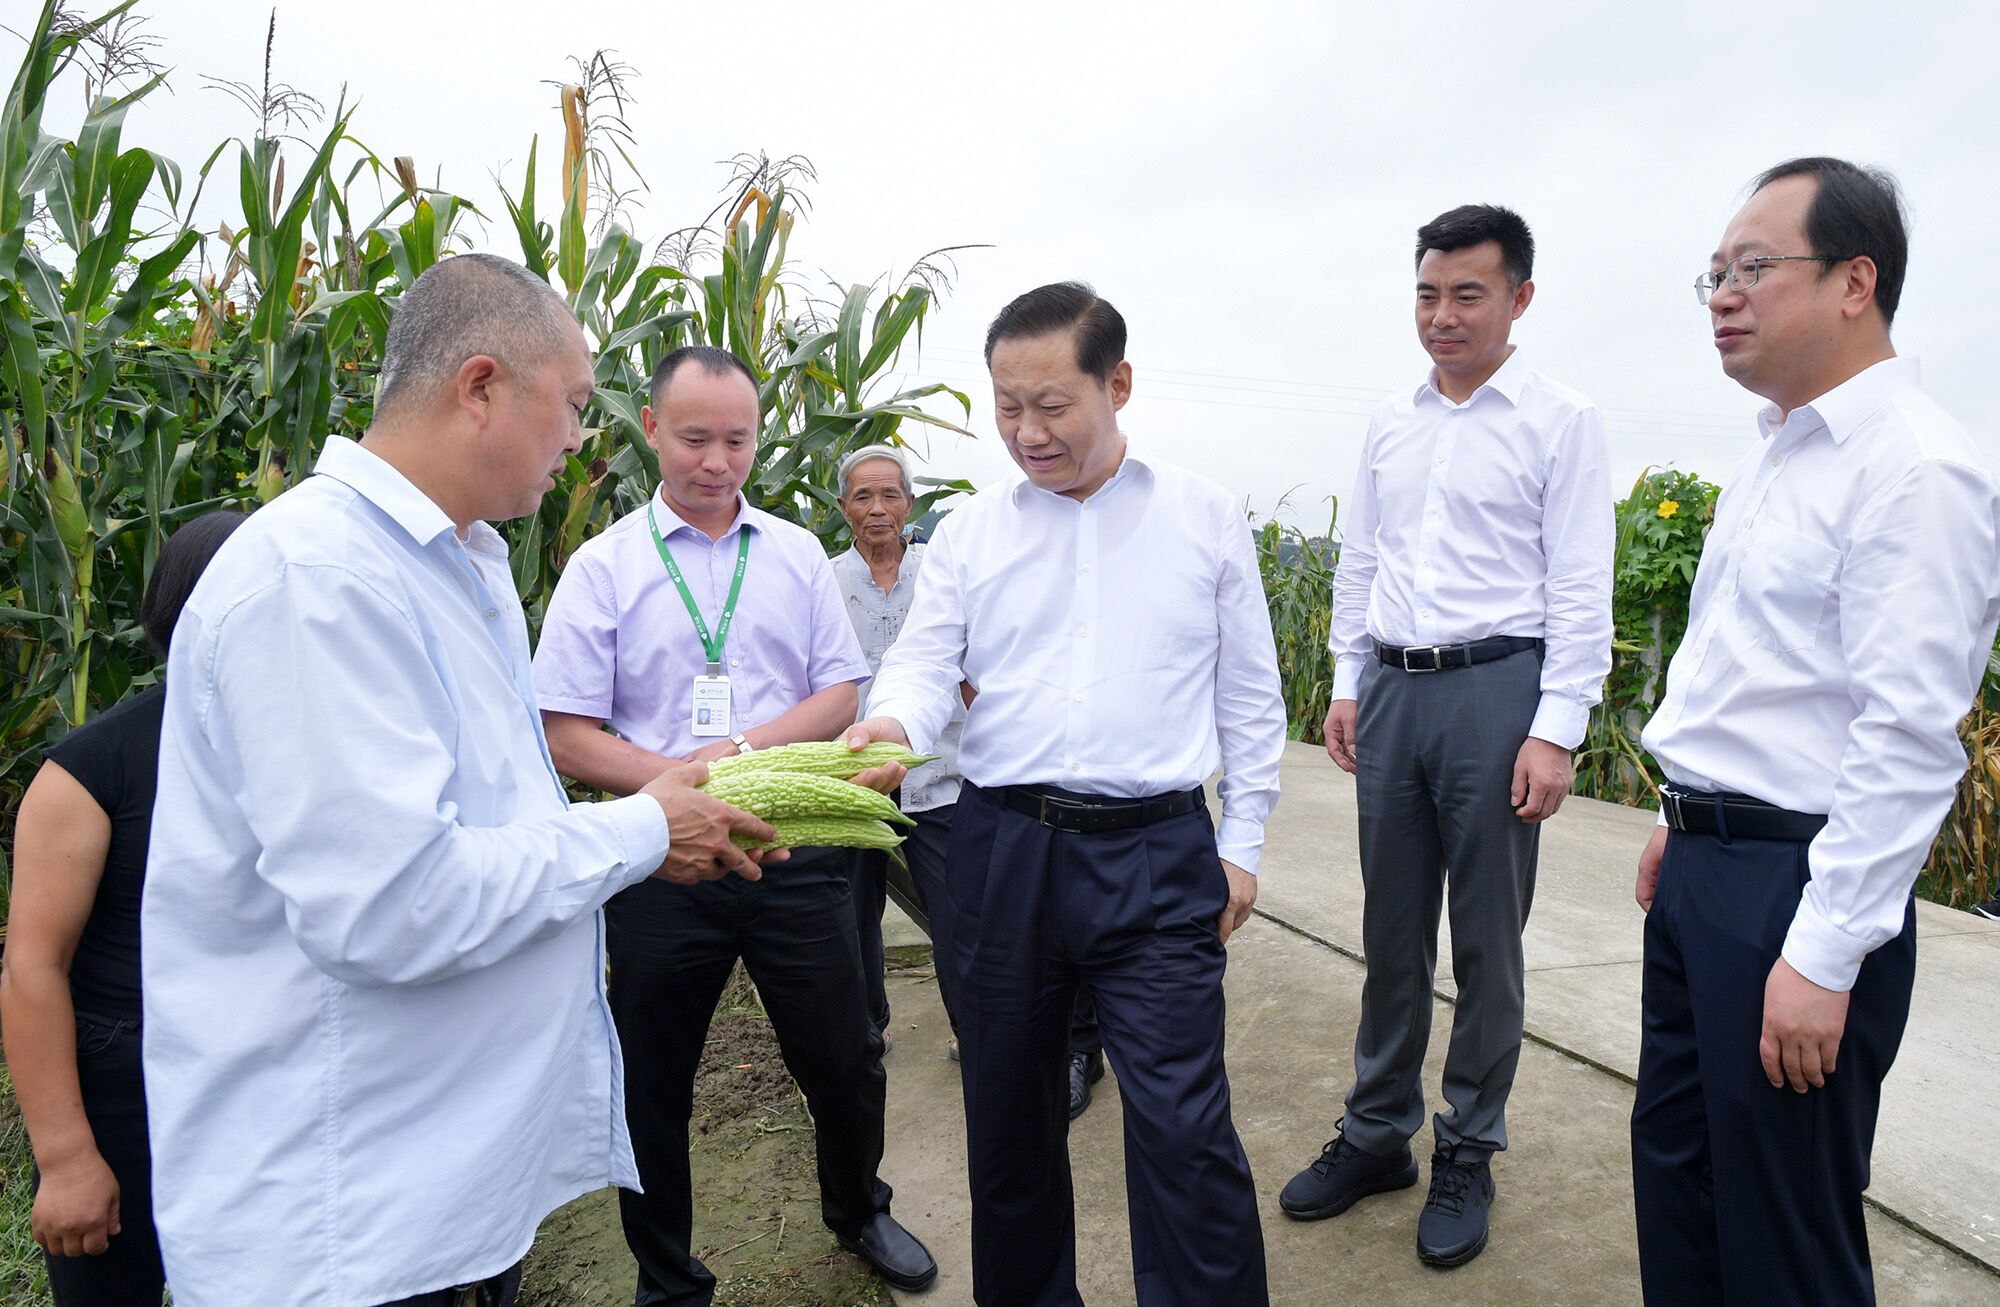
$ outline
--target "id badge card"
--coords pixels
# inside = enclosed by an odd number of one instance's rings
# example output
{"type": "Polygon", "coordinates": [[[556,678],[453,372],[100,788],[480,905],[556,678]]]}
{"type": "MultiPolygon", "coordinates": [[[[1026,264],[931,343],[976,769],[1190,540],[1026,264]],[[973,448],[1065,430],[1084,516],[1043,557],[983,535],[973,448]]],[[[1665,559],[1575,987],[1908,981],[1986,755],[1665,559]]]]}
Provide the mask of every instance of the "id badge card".
{"type": "Polygon", "coordinates": [[[730,683],[726,675],[704,675],[694,678],[693,685],[691,715],[691,733],[698,737],[729,737],[732,733],[730,683]]]}

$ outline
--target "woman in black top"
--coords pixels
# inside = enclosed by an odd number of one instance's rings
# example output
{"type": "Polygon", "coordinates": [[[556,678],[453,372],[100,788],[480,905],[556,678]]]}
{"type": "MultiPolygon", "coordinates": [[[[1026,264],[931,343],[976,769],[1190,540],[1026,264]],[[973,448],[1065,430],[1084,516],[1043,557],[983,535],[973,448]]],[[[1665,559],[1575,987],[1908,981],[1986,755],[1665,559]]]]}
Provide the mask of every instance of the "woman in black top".
{"type": "MultiPolygon", "coordinates": [[[[51,1287],[57,1307],[161,1303],[164,1277],[151,1215],[150,1166],[140,1054],[140,903],[154,797],[165,688],[162,684],[128,699],[52,745],[19,807],[8,945],[0,975],[0,1027],[37,1168],[32,1235],[46,1252],[51,1287]]],[[[218,511],[190,521],[163,546],[141,604],[141,622],[163,666],[173,627],[202,570],[245,515],[218,511]]]]}

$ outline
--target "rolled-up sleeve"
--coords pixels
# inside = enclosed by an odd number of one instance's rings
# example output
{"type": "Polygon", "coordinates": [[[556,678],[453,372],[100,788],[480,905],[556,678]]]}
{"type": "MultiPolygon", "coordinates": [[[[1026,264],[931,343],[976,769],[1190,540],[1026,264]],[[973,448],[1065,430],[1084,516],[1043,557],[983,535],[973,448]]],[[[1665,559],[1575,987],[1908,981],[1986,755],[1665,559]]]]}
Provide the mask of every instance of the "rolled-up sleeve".
{"type": "Polygon", "coordinates": [[[334,978],[359,985],[418,984],[474,971],[563,929],[657,868],[669,847],[665,818],[656,801],[644,796],[573,807],[550,816],[493,826],[467,825],[451,797],[459,713],[434,665],[415,615],[373,579],[329,564],[294,564],[236,605],[206,632],[205,675],[230,693],[207,698],[200,726],[218,757],[231,759],[233,798],[260,846],[256,873],[282,896],[290,932],[308,958],[334,978]]]}
{"type": "Polygon", "coordinates": [[[604,720],[612,715],[618,651],[618,616],[608,571],[602,559],[587,550],[573,557],[559,579],[549,601],[533,663],[536,696],[542,709],[604,720]]]}
{"type": "Polygon", "coordinates": [[[855,630],[831,560],[820,558],[812,570],[810,586],[810,639],[808,681],[812,693],[817,693],[835,684],[865,681],[870,675],[865,654],[855,630]]]}

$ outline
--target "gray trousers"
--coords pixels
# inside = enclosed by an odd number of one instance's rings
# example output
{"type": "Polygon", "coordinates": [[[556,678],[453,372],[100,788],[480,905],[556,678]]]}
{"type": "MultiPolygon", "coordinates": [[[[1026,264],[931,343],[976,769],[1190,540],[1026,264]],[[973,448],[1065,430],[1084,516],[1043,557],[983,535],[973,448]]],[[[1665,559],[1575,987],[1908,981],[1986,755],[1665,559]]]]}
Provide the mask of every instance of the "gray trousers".
{"type": "Polygon", "coordinates": [[[1442,1084],[1449,1110],[1434,1117],[1434,1134],[1440,1146],[1460,1144],[1467,1159],[1506,1148],[1504,1109],[1518,1064],[1523,1028],[1523,934],[1534,887],[1539,828],[1516,817],[1510,799],[1513,768],[1539,703],[1541,654],[1527,651],[1491,662],[1437,673],[1411,673],[1370,659],[1358,693],[1357,798],[1364,891],[1363,930],[1366,970],[1355,1050],[1356,1079],[1347,1099],[1343,1133],[1350,1143],[1372,1154],[1395,1156],[1423,1124],[1422,1069],[1430,1032],[1440,910],[1448,899],[1457,1005],[1442,1084]]]}

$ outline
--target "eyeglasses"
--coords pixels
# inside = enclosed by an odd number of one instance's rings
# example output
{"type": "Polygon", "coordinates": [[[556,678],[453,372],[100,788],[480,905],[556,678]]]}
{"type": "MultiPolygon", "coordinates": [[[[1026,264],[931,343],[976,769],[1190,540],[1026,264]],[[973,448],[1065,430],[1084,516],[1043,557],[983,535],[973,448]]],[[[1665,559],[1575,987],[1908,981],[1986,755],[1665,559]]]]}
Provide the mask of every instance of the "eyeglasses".
{"type": "Polygon", "coordinates": [[[1764,264],[1788,261],[1810,261],[1828,264],[1844,261],[1837,256],[1807,255],[1775,256],[1766,255],[1742,255],[1717,270],[1706,273],[1695,279],[1694,288],[1699,304],[1706,306],[1713,294],[1725,286],[1740,291],[1749,289],[1757,284],[1764,264]]]}

